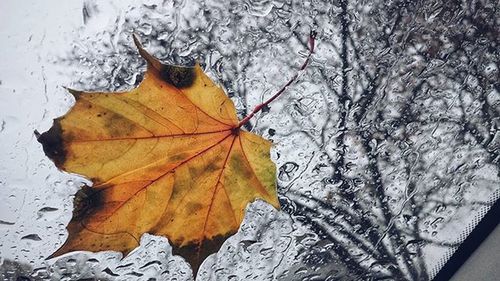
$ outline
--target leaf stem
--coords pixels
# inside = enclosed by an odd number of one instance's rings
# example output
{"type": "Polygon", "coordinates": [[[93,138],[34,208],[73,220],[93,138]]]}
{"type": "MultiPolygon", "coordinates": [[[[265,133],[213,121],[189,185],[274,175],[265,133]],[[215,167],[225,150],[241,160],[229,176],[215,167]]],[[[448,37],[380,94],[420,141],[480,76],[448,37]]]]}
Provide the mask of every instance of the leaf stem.
{"type": "Polygon", "coordinates": [[[248,123],[251,118],[265,107],[272,102],[282,94],[287,88],[289,86],[296,80],[300,72],[304,70],[307,66],[314,51],[315,45],[316,31],[311,31],[308,42],[309,46],[309,53],[305,61],[297,72],[279,91],[270,98],[264,102],[256,106],[251,113],[246,116],[243,120],[242,119],[236,128],[239,128],[248,123]]]}

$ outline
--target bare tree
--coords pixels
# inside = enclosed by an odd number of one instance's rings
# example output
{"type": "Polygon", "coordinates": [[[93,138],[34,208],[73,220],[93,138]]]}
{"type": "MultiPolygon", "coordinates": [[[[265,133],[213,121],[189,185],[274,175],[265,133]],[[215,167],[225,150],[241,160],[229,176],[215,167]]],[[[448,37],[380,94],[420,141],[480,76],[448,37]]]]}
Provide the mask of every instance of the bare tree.
{"type": "MultiPolygon", "coordinates": [[[[450,214],[461,208],[473,208],[490,203],[472,200],[471,192],[491,193],[499,185],[499,151],[498,44],[498,5],[488,1],[469,3],[457,1],[395,1],[388,3],[373,1],[364,4],[341,0],[315,19],[318,26],[336,25],[337,32],[321,41],[319,58],[322,62],[315,71],[319,73],[316,83],[324,85],[324,107],[329,108],[326,121],[321,124],[308,120],[314,130],[305,130],[303,124],[307,116],[290,114],[295,129],[285,134],[302,134],[318,151],[324,161],[310,161],[317,165],[306,167],[300,178],[319,170],[325,170],[321,183],[323,193],[305,195],[297,185],[302,181],[292,177],[293,186],[284,186],[282,196],[294,217],[306,224],[320,237],[317,245],[302,255],[304,263],[312,267],[304,276],[322,274],[332,280],[430,280],[429,272],[423,247],[430,244],[454,248],[460,241],[440,241],[433,238],[440,226],[454,218],[441,214],[447,207],[450,214]],[[343,264],[348,272],[339,272],[339,264],[343,264]],[[483,169],[493,172],[484,175],[483,169]]],[[[286,172],[287,166],[282,166],[281,171],[286,172]]]]}

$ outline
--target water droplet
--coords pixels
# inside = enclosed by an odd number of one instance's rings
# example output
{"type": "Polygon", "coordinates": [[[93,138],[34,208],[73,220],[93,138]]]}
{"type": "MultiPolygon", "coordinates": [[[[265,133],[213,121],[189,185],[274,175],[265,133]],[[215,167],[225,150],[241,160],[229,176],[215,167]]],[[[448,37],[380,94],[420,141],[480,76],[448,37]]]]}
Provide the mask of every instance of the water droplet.
{"type": "Polygon", "coordinates": [[[66,261],[66,265],[72,267],[76,266],[77,264],[77,263],[76,259],[69,259],[66,261]]]}
{"type": "Polygon", "coordinates": [[[1,220],[0,221],[0,225],[14,225],[15,223],[16,222],[12,222],[1,220]]]}
{"type": "Polygon", "coordinates": [[[28,234],[30,235],[26,235],[21,238],[21,240],[27,240],[40,241],[42,240],[38,234],[28,234]]]}
{"type": "Polygon", "coordinates": [[[45,207],[38,210],[37,214],[37,218],[39,219],[43,216],[48,213],[51,213],[58,210],[58,208],[49,207],[45,207]]]}

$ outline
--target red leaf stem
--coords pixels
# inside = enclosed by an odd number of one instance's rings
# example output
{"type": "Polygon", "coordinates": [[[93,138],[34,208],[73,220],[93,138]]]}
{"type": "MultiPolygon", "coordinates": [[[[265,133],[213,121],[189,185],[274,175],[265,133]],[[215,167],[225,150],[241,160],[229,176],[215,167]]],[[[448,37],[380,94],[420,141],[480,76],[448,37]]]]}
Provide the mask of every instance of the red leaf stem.
{"type": "Polygon", "coordinates": [[[296,80],[300,72],[304,70],[307,66],[310,60],[310,58],[314,51],[315,45],[316,32],[312,31],[310,34],[308,44],[309,42],[309,53],[305,61],[298,71],[294,75],[279,91],[270,98],[264,102],[256,106],[251,113],[246,116],[243,120],[241,120],[237,128],[239,128],[246,124],[253,116],[281,95],[286,89],[289,86],[296,80]]]}

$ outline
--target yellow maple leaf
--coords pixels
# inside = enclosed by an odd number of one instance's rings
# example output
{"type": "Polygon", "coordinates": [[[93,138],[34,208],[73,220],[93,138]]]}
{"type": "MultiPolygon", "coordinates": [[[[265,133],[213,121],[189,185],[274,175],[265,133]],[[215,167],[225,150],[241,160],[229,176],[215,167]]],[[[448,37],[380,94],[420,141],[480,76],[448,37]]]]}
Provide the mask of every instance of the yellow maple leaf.
{"type": "MultiPolygon", "coordinates": [[[[58,256],[73,251],[120,251],[125,255],[138,246],[141,234],[148,233],[167,237],[172,245],[174,254],[180,254],[190,263],[195,273],[203,260],[209,255],[217,251],[226,239],[237,231],[242,221],[247,204],[259,198],[279,209],[276,187],[276,168],[270,157],[271,143],[259,136],[241,129],[242,125],[264,106],[264,103],[239,123],[234,104],[225,94],[202,70],[198,64],[194,68],[165,65],[148,53],[134,36],[140,54],[147,62],[147,70],[143,80],[137,88],[130,91],[113,93],[70,91],[76,99],[75,104],[67,114],[54,120],[54,125],[46,132],[37,137],[46,153],[61,170],[83,175],[92,180],[93,185],[80,190],[75,197],[73,217],[68,226],[69,238],[51,257],[58,256]]],[[[291,81],[279,93],[271,98],[271,103],[291,81]]],[[[314,45],[311,39],[311,53],[314,45]]]]}

